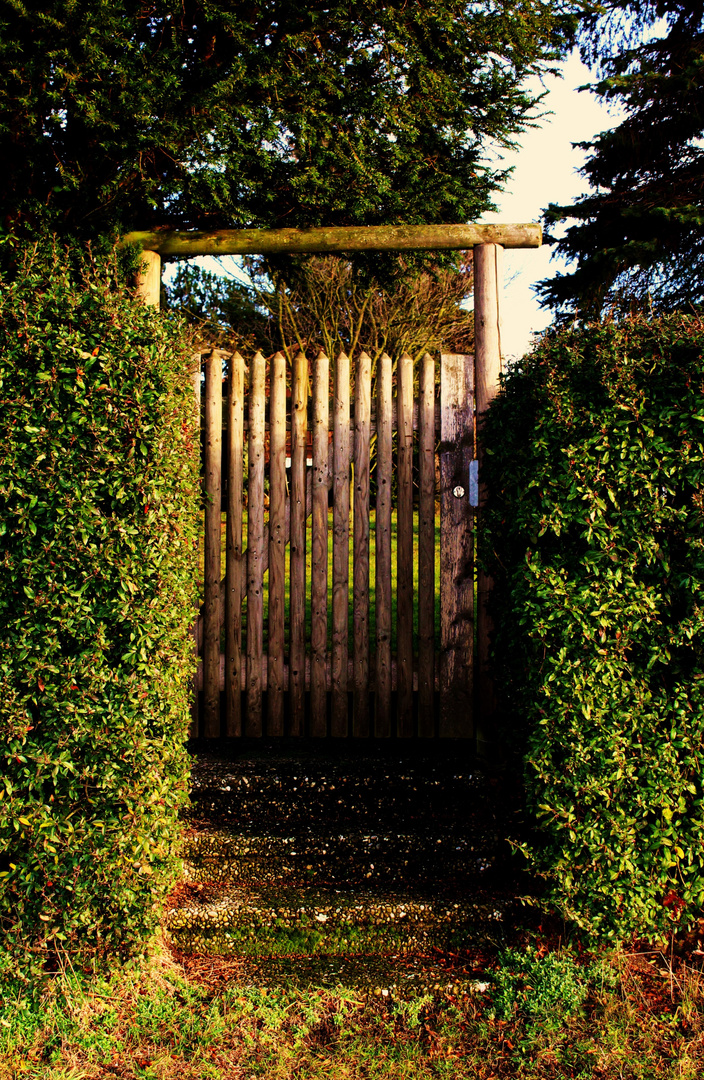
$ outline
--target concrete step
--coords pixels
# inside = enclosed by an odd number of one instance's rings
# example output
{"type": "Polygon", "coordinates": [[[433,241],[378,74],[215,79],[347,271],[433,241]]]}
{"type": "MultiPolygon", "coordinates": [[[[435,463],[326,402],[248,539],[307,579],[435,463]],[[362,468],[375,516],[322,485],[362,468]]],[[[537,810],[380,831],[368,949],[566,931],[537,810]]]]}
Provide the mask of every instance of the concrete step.
{"type": "Polygon", "coordinates": [[[410,891],[392,892],[332,889],[312,886],[283,888],[279,885],[257,888],[241,885],[184,883],[173,896],[163,924],[168,938],[180,949],[252,956],[306,954],[346,955],[425,952],[431,949],[456,950],[473,946],[500,933],[508,901],[491,892],[459,893],[440,884],[431,892],[410,891]]]}
{"type": "Polygon", "coordinates": [[[186,880],[193,882],[239,883],[260,885],[280,881],[285,884],[308,883],[355,885],[368,888],[373,886],[414,887],[422,883],[431,888],[438,881],[475,890],[497,867],[497,854],[503,854],[498,832],[485,830],[435,830],[418,833],[348,829],[336,833],[311,827],[302,827],[288,835],[278,836],[243,833],[233,828],[192,830],[186,837],[184,855],[186,880]]]}

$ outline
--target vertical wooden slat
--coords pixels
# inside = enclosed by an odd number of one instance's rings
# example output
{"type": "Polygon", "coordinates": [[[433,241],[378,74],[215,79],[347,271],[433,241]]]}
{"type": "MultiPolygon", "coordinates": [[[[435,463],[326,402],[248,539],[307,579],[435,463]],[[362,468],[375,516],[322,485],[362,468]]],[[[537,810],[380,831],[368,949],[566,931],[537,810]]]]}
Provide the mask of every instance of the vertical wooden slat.
{"type": "Polygon", "coordinates": [[[376,737],[385,738],[391,736],[391,640],[392,618],[391,591],[392,574],[391,558],[392,482],[392,362],[389,354],[383,354],[378,361],[376,422],[377,452],[376,468],[377,482],[375,542],[376,675],[374,732],[376,737]]]}
{"type": "Polygon", "coordinates": [[[222,442],[222,356],[219,350],[213,349],[205,363],[205,442],[204,613],[203,671],[204,685],[204,716],[203,733],[206,738],[220,737],[220,702],[219,677],[220,655],[220,588],[221,566],[221,464],[222,442]]]}
{"type": "Polygon", "coordinates": [[[225,698],[226,712],[224,733],[228,738],[242,735],[241,711],[242,672],[241,641],[242,549],[243,445],[244,379],[244,361],[238,351],[230,357],[229,394],[227,404],[228,450],[227,473],[228,481],[226,528],[225,636],[225,698]]]}
{"type": "Polygon", "coordinates": [[[286,362],[283,354],[277,351],[271,363],[269,406],[270,413],[269,428],[270,435],[269,452],[269,566],[267,736],[284,736],[284,693],[285,565],[285,511],[286,489],[285,461],[286,451],[286,362]]]}
{"type": "Polygon", "coordinates": [[[329,359],[321,350],[315,362],[313,392],[313,491],[312,524],[311,611],[311,705],[310,734],[314,737],[324,737],[327,733],[327,688],[326,669],[327,647],[328,497],[329,388],[329,359]]]}
{"type": "Polygon", "coordinates": [[[398,449],[397,479],[398,487],[397,522],[397,717],[397,735],[404,738],[413,736],[413,498],[412,475],[413,435],[413,360],[405,353],[398,361],[397,378],[397,427],[398,449]]]}
{"type": "Polygon", "coordinates": [[[435,467],[434,462],[435,440],[435,361],[427,352],[421,361],[419,395],[419,530],[418,545],[419,567],[418,575],[419,643],[418,674],[418,734],[422,737],[434,737],[434,635],[435,613],[435,467]]]}
{"type": "Polygon", "coordinates": [[[265,359],[258,351],[250,363],[249,409],[248,471],[247,612],[247,710],[245,735],[257,737],[262,735],[262,687],[264,508],[265,424],[265,359]]]}
{"type": "Polygon", "coordinates": [[[336,361],[334,379],[333,443],[333,561],[332,612],[332,702],[331,733],[333,737],[346,737],[348,733],[348,625],[349,603],[349,527],[350,505],[350,362],[345,353],[341,352],[336,361]]]}
{"type": "MultiPolygon", "coordinates": [[[[479,472],[479,516],[487,494],[483,479],[482,459],[483,455],[482,427],[486,413],[498,391],[501,368],[501,296],[503,285],[503,247],[495,244],[477,245],[473,251],[474,281],[475,369],[477,425],[477,452],[479,472]]],[[[491,577],[480,570],[477,576],[477,677],[476,698],[478,715],[476,729],[477,750],[491,741],[491,722],[496,708],[495,693],[490,663],[490,643],[492,625],[487,606],[493,585],[491,577]]]]}
{"type": "Polygon", "coordinates": [[[369,485],[371,406],[371,358],[363,351],[356,362],[354,425],[354,488],[353,595],[354,660],[353,731],[354,737],[368,737],[370,732],[369,715],[369,485]]]}
{"type": "Polygon", "coordinates": [[[305,618],[306,596],[305,562],[306,516],[306,442],[308,386],[308,364],[305,353],[299,353],[294,357],[291,409],[291,484],[290,507],[290,625],[289,629],[290,653],[290,716],[289,733],[293,736],[302,736],[304,732],[305,676],[305,618]]]}
{"type": "Polygon", "coordinates": [[[441,511],[441,609],[440,700],[440,737],[470,737],[473,732],[472,694],[473,690],[473,597],[474,590],[473,515],[469,502],[469,463],[473,455],[474,430],[473,423],[472,356],[458,354],[443,354],[441,358],[441,438],[440,459],[441,511]]]}
{"type": "MultiPolygon", "coordinates": [[[[197,668],[199,660],[199,621],[198,612],[196,611],[191,631],[194,639],[194,648],[196,664],[196,671],[193,676],[192,685],[190,738],[198,738],[199,704],[198,679],[197,668]]],[[[201,401],[202,356],[200,352],[193,357],[194,365],[192,374],[194,398],[194,438],[197,449],[198,461],[200,466],[201,401]]],[[[197,550],[196,555],[200,555],[197,550]]]]}

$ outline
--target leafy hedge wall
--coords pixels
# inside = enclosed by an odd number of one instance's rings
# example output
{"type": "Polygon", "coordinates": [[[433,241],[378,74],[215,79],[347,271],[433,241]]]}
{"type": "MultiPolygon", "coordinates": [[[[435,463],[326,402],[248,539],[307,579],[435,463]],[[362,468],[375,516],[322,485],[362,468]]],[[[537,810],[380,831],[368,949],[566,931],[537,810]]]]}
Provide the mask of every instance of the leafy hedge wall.
{"type": "Polygon", "coordinates": [[[569,916],[592,931],[620,939],[631,934],[658,935],[700,913],[704,899],[704,322],[694,317],[671,316],[658,321],[642,318],[550,333],[508,378],[487,424],[487,478],[494,493],[488,516],[488,542],[495,581],[495,655],[510,738],[524,750],[527,800],[539,828],[527,851],[548,881],[550,898],[569,916]]]}
{"type": "Polygon", "coordinates": [[[47,248],[32,250],[0,285],[0,758],[0,924],[6,943],[38,958],[59,950],[128,952],[154,925],[157,902],[175,867],[178,810],[186,796],[187,764],[184,743],[188,719],[187,681],[193,667],[187,632],[193,609],[196,458],[187,353],[180,327],[124,296],[118,266],[47,248]]]}

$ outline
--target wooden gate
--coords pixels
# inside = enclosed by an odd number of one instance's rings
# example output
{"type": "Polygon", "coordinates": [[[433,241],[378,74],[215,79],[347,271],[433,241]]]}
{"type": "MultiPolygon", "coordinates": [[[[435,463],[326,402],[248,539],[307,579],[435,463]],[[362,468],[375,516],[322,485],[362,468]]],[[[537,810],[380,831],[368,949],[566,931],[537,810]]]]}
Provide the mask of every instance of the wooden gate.
{"type": "Polygon", "coordinates": [[[473,736],[474,576],[475,448],[473,357],[446,353],[437,360],[426,354],[415,368],[411,357],[338,356],[333,365],[322,352],[311,362],[301,353],[290,362],[279,352],[268,361],[259,352],[246,363],[240,354],[215,350],[200,357],[194,377],[197,396],[203,384],[204,514],[204,601],[194,629],[199,658],[191,733],[207,738],[248,736],[467,737],[473,736]]]}

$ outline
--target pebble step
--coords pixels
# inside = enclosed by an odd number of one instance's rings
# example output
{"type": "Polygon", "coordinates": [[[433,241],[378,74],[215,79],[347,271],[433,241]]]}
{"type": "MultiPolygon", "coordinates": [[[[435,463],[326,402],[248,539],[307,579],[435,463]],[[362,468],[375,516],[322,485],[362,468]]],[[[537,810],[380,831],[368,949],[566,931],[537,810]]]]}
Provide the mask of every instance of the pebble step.
{"type": "Polygon", "coordinates": [[[504,939],[513,907],[505,819],[509,806],[497,799],[497,787],[471,763],[462,747],[409,747],[291,746],[261,741],[198,750],[194,759],[190,805],[185,812],[184,879],[171,896],[163,928],[174,950],[198,962],[216,955],[242,979],[264,986],[288,983],[355,987],[361,993],[421,994],[461,983],[472,990],[472,952],[504,939]]]}
{"type": "Polygon", "coordinates": [[[504,919],[506,904],[494,895],[446,896],[333,890],[313,887],[256,889],[239,886],[210,885],[184,885],[176,905],[167,913],[164,928],[170,940],[180,949],[247,955],[325,954],[412,953],[429,949],[460,950],[495,935],[504,919]]]}
{"type": "Polygon", "coordinates": [[[499,840],[496,832],[446,830],[427,833],[372,832],[348,829],[343,834],[303,827],[295,835],[267,836],[244,834],[234,829],[205,829],[191,832],[186,838],[184,853],[186,880],[193,882],[234,882],[258,884],[279,879],[285,884],[311,882],[351,885],[413,885],[419,881],[440,881],[476,887],[493,868],[499,840]]]}
{"type": "Polygon", "coordinates": [[[198,756],[191,778],[191,805],[186,815],[187,820],[212,824],[236,823],[239,829],[280,831],[322,820],[331,830],[337,824],[368,822],[374,830],[385,824],[418,828],[425,823],[458,825],[479,821],[485,827],[496,828],[493,791],[483,774],[472,770],[463,759],[363,757],[265,757],[230,762],[211,752],[198,756]]]}
{"type": "MultiPolygon", "coordinates": [[[[426,995],[455,997],[460,992],[483,994],[488,990],[484,966],[476,963],[471,955],[454,956],[449,963],[436,953],[363,953],[350,955],[318,953],[314,956],[298,955],[284,956],[238,957],[231,967],[231,977],[241,986],[274,989],[284,986],[294,986],[300,989],[312,987],[351,991],[355,998],[363,1000],[370,997],[391,997],[396,1000],[413,1000],[426,995]]],[[[206,964],[212,962],[210,958],[202,957],[206,964]]]]}
{"type": "MultiPolygon", "coordinates": [[[[486,978],[486,953],[475,950],[461,954],[442,955],[436,951],[412,953],[404,952],[337,954],[317,953],[312,956],[302,954],[284,955],[220,957],[219,971],[221,975],[225,972],[241,986],[274,989],[283,987],[336,989],[338,993],[347,991],[363,1001],[367,997],[392,997],[397,1000],[416,1000],[425,995],[454,997],[461,992],[477,994],[485,993],[489,988],[486,978]]],[[[213,959],[210,955],[194,955],[174,948],[174,955],[190,963],[191,969],[212,969],[213,959]]]]}

